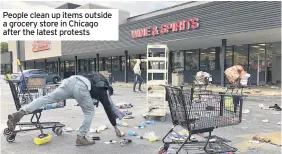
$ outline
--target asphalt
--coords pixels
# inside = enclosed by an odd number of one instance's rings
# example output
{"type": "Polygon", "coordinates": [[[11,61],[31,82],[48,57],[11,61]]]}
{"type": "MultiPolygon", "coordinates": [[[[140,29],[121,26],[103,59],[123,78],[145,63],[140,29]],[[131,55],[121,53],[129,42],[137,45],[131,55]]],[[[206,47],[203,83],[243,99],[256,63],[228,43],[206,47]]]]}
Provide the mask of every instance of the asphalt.
{"type": "MultiPolygon", "coordinates": [[[[114,130],[111,126],[101,105],[96,109],[91,128],[93,128],[105,124],[110,128],[94,135],[102,137],[100,141],[97,141],[95,145],[84,147],[75,147],[76,132],[65,133],[61,136],[57,136],[50,130],[45,130],[44,132],[52,135],[52,139],[51,142],[44,145],[35,145],[32,140],[40,134],[39,130],[27,132],[18,133],[14,142],[12,143],[7,143],[5,135],[1,134],[1,154],[47,154],[56,153],[75,154],[79,153],[84,154],[92,153],[97,154],[134,154],[157,154],[159,149],[163,144],[161,141],[151,142],[130,136],[123,137],[125,138],[132,139],[132,143],[123,147],[122,147],[117,143],[109,145],[103,142],[111,140],[119,141],[122,139],[115,136],[114,130]]],[[[236,153],[247,154],[251,154],[255,153],[260,154],[281,154],[281,148],[270,144],[257,144],[248,142],[252,136],[257,135],[271,137],[272,140],[281,144],[281,125],[276,124],[281,120],[281,115],[271,110],[262,110],[257,105],[262,103],[266,106],[276,104],[280,104],[281,97],[279,96],[266,97],[262,96],[256,96],[254,97],[247,97],[244,103],[243,109],[249,109],[251,112],[247,114],[243,114],[243,120],[241,124],[217,129],[214,130],[213,134],[231,140],[230,145],[237,147],[240,151],[236,153]],[[262,123],[263,119],[268,119],[269,123],[262,123]]],[[[162,122],[157,119],[155,124],[150,125],[146,125],[144,129],[136,129],[134,127],[144,120],[142,116],[147,110],[146,99],[146,93],[133,93],[130,87],[115,87],[115,93],[112,100],[116,103],[131,103],[135,106],[128,111],[132,111],[135,118],[130,120],[124,120],[130,125],[126,128],[120,128],[124,133],[131,129],[142,135],[146,132],[155,132],[155,134],[161,138],[169,131],[172,126],[171,118],[169,116],[165,122],[162,122]]],[[[75,100],[67,100],[67,104],[64,108],[44,111],[42,115],[41,121],[59,121],[75,130],[79,127],[83,119],[83,115],[80,107],[75,106],[75,100]]],[[[16,111],[13,99],[8,85],[1,79],[1,130],[3,131],[6,126],[7,115],[16,111]]],[[[30,116],[27,116],[22,119],[23,122],[29,120],[30,116]]]]}

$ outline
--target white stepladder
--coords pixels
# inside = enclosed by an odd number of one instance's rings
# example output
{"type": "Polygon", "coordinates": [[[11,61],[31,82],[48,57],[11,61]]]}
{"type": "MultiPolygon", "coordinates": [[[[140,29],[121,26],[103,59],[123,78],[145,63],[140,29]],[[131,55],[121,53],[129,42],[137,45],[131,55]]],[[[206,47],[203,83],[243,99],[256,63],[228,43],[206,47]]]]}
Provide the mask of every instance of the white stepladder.
{"type": "Polygon", "coordinates": [[[144,118],[155,117],[159,117],[161,121],[165,121],[167,113],[166,109],[167,107],[166,96],[164,87],[160,86],[161,85],[166,85],[168,82],[168,49],[167,45],[158,43],[147,44],[147,103],[148,113],[144,114],[144,118]]]}

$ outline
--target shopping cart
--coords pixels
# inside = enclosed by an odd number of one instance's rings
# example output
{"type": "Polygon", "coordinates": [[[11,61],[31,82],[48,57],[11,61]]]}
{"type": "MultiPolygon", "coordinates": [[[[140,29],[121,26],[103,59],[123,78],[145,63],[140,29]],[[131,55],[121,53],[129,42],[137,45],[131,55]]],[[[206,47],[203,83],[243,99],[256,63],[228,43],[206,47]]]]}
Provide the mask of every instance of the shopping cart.
{"type": "Polygon", "coordinates": [[[167,95],[173,125],[174,125],[164,137],[162,140],[166,147],[169,145],[176,145],[180,146],[176,151],[178,154],[182,148],[188,153],[188,151],[193,152],[193,150],[197,150],[197,153],[201,152],[208,153],[213,153],[236,152],[237,149],[227,144],[228,140],[219,137],[214,135],[212,137],[211,132],[216,128],[234,125],[241,123],[243,102],[242,95],[227,95],[224,93],[199,93],[194,91],[194,87],[189,90],[182,90],[178,88],[166,85],[165,87],[167,95]],[[187,137],[182,136],[174,130],[178,125],[182,127],[188,131],[187,137]],[[196,136],[200,139],[192,139],[191,136],[195,134],[200,134],[202,133],[209,133],[208,137],[204,137],[196,136]],[[194,95],[201,95],[201,98],[205,98],[204,100],[194,101],[194,95]],[[176,135],[183,140],[174,140],[169,137],[173,134],[176,135]]]}
{"type": "MultiPolygon", "coordinates": [[[[34,77],[24,78],[22,87],[17,84],[16,84],[9,80],[6,80],[9,84],[15,105],[17,111],[21,109],[24,105],[28,104],[39,97],[45,95],[52,92],[53,91],[57,88],[57,86],[51,85],[47,85],[45,84],[46,78],[38,77],[32,76],[34,77]]],[[[43,133],[43,129],[52,129],[52,130],[55,134],[59,136],[62,135],[62,129],[65,125],[59,122],[40,122],[41,114],[43,110],[47,110],[51,109],[60,108],[64,107],[66,105],[66,101],[64,99],[64,101],[51,104],[49,104],[31,113],[31,117],[30,122],[18,122],[16,127],[14,131],[9,130],[9,128],[5,128],[4,130],[4,134],[7,135],[6,139],[9,143],[14,141],[17,134],[17,133],[22,132],[37,130],[40,130],[41,134],[37,137],[42,138],[46,137],[46,135],[48,135],[43,133]]],[[[20,68],[22,72],[22,68],[20,67],[20,68]]]]}

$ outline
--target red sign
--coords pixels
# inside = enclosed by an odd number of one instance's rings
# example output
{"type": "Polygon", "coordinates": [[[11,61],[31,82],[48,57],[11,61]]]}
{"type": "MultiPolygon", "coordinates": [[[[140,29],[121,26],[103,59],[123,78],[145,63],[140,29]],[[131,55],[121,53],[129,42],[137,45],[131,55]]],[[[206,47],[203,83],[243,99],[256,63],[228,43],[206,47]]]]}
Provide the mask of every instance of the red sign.
{"type": "Polygon", "coordinates": [[[37,40],[33,42],[32,47],[32,51],[35,52],[46,50],[49,50],[50,48],[51,41],[39,41],[37,40]]]}
{"type": "Polygon", "coordinates": [[[151,36],[153,36],[165,34],[171,32],[186,31],[184,30],[197,29],[199,26],[199,19],[197,18],[192,18],[190,19],[186,19],[178,21],[173,22],[171,23],[161,24],[158,26],[147,27],[139,29],[133,30],[131,32],[131,37],[134,39],[151,36]]]}

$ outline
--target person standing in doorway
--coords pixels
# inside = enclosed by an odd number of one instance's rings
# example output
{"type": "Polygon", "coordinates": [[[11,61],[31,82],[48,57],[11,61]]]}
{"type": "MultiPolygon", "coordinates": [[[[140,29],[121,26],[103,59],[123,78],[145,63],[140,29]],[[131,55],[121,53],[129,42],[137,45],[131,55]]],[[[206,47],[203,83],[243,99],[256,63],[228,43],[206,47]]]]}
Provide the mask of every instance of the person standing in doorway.
{"type": "Polygon", "coordinates": [[[141,61],[140,59],[137,59],[137,61],[133,69],[134,73],[134,79],[133,92],[136,92],[135,87],[136,89],[136,85],[139,81],[139,86],[138,91],[142,91],[141,89],[141,85],[143,81],[143,79],[141,75],[141,71],[140,67],[141,61]]]}

